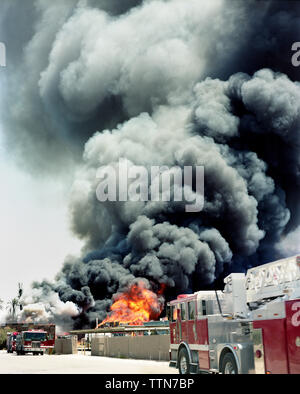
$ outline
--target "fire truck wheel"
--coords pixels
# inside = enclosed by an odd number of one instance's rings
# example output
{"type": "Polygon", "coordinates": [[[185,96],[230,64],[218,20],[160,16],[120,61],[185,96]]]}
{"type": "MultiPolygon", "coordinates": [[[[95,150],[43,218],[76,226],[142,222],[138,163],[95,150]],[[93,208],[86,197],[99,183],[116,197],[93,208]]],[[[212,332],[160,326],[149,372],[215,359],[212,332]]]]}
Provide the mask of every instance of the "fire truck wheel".
{"type": "Polygon", "coordinates": [[[182,374],[189,374],[190,372],[190,367],[189,358],[187,350],[184,347],[180,350],[178,359],[179,373],[182,374]]]}
{"type": "Polygon", "coordinates": [[[223,374],[238,374],[238,371],[235,359],[233,354],[231,353],[226,353],[222,361],[222,365],[221,372],[223,374]]]}

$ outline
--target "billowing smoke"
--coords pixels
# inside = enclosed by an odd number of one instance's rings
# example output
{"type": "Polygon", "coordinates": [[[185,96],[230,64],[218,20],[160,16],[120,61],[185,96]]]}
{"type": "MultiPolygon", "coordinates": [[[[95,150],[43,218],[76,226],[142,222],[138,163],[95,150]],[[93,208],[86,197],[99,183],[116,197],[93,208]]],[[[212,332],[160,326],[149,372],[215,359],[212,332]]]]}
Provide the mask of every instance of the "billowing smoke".
{"type": "Polygon", "coordinates": [[[23,296],[22,301],[24,305],[19,317],[19,321],[26,323],[42,323],[49,322],[56,323],[59,332],[73,327],[73,318],[80,314],[80,308],[75,303],[68,301],[64,303],[59,297],[57,292],[53,291],[52,286],[50,283],[43,282],[42,286],[39,284],[33,285],[30,295],[23,296]]]}
{"type": "MultiPolygon", "coordinates": [[[[183,0],[113,1],[71,0],[65,2],[38,0],[26,6],[27,20],[20,18],[24,51],[11,53],[13,68],[8,73],[5,89],[7,97],[4,120],[7,131],[7,143],[30,171],[63,177],[66,171],[74,173],[70,204],[71,226],[75,234],[86,242],[80,257],[67,257],[55,283],[44,282],[34,285],[33,294],[23,313],[42,314],[53,320],[63,316],[76,327],[93,326],[96,318],[105,319],[114,295],[127,289],[140,277],[155,293],[165,284],[165,298],[171,298],[178,294],[218,286],[226,274],[283,257],[291,251],[298,253],[297,246],[281,247],[285,242],[299,243],[297,227],[300,221],[299,202],[300,143],[299,138],[300,102],[300,85],[297,79],[297,69],[291,65],[291,45],[299,39],[300,10],[296,1],[215,1],[183,0]],[[190,167],[204,166],[205,172],[204,207],[200,212],[186,213],[183,203],[171,201],[121,201],[100,203],[95,193],[98,185],[97,170],[103,166],[110,166],[122,172],[121,164],[143,166],[150,171],[151,166],[190,167]]],[[[16,6],[3,2],[2,29],[8,28],[8,23],[17,13],[16,6]]],[[[7,31],[8,46],[20,39],[20,35],[10,35],[7,31]]]]}
{"type": "Polygon", "coordinates": [[[285,237],[276,245],[278,251],[286,255],[295,255],[300,252],[299,251],[300,230],[300,226],[293,231],[292,231],[285,237]]]}

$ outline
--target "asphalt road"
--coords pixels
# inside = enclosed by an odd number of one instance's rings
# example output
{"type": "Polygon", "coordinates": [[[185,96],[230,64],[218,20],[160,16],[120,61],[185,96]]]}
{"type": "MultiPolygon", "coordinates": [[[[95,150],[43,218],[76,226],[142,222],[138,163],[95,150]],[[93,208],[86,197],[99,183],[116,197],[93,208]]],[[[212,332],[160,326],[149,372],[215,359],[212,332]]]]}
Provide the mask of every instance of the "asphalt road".
{"type": "Polygon", "coordinates": [[[143,360],[122,359],[92,356],[88,353],[85,355],[81,354],[71,355],[43,355],[33,356],[32,354],[21,356],[15,354],[9,354],[5,351],[0,351],[0,374],[165,374],[178,374],[178,371],[168,366],[168,362],[163,362],[143,360]]]}

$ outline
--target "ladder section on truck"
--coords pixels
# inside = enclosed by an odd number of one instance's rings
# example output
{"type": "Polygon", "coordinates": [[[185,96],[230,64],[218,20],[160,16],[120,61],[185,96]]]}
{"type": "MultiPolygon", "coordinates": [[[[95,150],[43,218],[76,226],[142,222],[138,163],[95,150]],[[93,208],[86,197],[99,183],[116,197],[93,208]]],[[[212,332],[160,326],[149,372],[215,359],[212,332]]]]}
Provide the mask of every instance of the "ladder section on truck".
{"type": "Polygon", "coordinates": [[[246,283],[247,301],[248,303],[261,301],[265,299],[268,299],[286,295],[291,297],[300,296],[300,256],[294,256],[249,269],[246,276],[246,283]]]}

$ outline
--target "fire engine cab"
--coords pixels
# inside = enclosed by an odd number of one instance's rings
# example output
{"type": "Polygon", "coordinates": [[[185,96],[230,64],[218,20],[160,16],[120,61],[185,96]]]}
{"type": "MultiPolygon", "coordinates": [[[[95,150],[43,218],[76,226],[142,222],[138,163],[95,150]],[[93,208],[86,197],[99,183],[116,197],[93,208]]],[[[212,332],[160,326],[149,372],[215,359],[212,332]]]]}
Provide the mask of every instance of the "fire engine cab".
{"type": "Polygon", "coordinates": [[[28,353],[39,354],[43,355],[47,348],[48,349],[53,348],[53,340],[49,340],[47,331],[40,330],[29,330],[27,331],[23,331],[17,335],[16,342],[16,349],[17,355],[23,355],[28,353]]]}
{"type": "Polygon", "coordinates": [[[241,273],[232,273],[224,279],[225,286],[223,291],[199,291],[193,294],[180,295],[177,299],[168,303],[168,310],[170,325],[170,366],[178,368],[180,374],[199,373],[244,374],[256,373],[279,374],[300,374],[300,256],[294,256],[249,269],[246,275],[241,273]]]}

